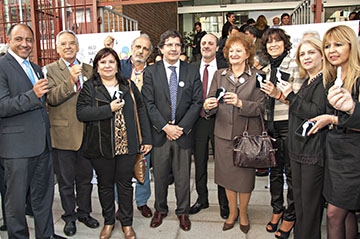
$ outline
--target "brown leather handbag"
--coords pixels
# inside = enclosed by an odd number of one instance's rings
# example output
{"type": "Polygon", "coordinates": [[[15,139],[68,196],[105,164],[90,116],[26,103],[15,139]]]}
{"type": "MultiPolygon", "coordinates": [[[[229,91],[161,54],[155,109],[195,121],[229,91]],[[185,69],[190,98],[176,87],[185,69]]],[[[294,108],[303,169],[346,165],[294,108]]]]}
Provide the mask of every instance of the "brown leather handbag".
{"type": "Polygon", "coordinates": [[[276,167],[277,164],[275,154],[276,150],[274,146],[275,139],[274,139],[268,135],[265,129],[264,121],[262,115],[260,115],[263,130],[261,135],[248,135],[248,118],[245,125],[245,129],[243,135],[234,137],[233,142],[233,162],[234,166],[240,167],[251,168],[263,168],[276,167]]]}
{"type": "MultiPolygon", "coordinates": [[[[134,167],[134,177],[138,182],[142,184],[145,182],[146,170],[146,164],[144,156],[144,153],[139,150],[139,151],[136,156],[136,161],[134,167]]],[[[141,132],[139,119],[138,115],[136,102],[132,89],[130,79],[129,82],[129,87],[131,96],[133,100],[134,110],[135,117],[136,121],[138,136],[139,141],[139,145],[143,144],[142,143],[142,136],[141,132]]]]}

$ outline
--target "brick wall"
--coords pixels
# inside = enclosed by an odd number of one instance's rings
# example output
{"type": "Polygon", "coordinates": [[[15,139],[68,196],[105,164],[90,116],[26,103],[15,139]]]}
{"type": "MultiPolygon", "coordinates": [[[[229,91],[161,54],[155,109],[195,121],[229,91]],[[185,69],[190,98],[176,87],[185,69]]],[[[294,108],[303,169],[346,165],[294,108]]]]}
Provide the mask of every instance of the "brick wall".
{"type": "Polygon", "coordinates": [[[139,30],[149,35],[151,39],[154,46],[158,45],[159,39],[161,34],[167,30],[172,29],[177,29],[177,2],[172,2],[168,3],[153,3],[149,4],[129,5],[123,5],[123,14],[124,14],[138,21],[138,26],[139,30]]]}

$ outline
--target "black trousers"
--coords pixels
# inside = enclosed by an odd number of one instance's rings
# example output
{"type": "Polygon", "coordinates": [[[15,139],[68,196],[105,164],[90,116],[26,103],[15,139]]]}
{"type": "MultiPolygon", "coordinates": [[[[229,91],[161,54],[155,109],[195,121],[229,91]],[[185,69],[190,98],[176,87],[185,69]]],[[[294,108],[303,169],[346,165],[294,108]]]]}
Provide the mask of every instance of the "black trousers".
{"type": "Polygon", "coordinates": [[[79,217],[84,217],[90,214],[91,210],[91,199],[92,187],[91,181],[93,176],[92,167],[90,160],[86,159],[81,155],[81,151],[77,151],[53,149],[54,170],[57,177],[61,202],[64,213],[61,218],[67,222],[74,221],[79,217]]]}
{"type": "Polygon", "coordinates": [[[6,191],[4,175],[4,171],[3,162],[1,162],[0,169],[0,188],[1,200],[1,204],[3,220],[3,225],[5,225],[7,224],[6,220],[5,209],[5,195],[6,191]]]}
{"type": "Polygon", "coordinates": [[[321,225],[323,214],[325,201],[322,195],[324,178],[324,168],[316,164],[314,165],[301,163],[291,160],[291,165],[293,185],[293,191],[295,202],[296,221],[294,239],[317,239],[321,238],[321,225]]]}
{"type": "Polygon", "coordinates": [[[284,220],[291,221],[295,220],[295,209],[293,191],[292,179],[290,162],[287,143],[288,121],[274,121],[274,130],[271,135],[276,139],[277,151],[276,153],[277,167],[271,168],[270,175],[270,182],[271,204],[274,214],[278,214],[284,211],[284,220]],[[284,203],[283,189],[284,187],[284,179],[283,175],[284,171],[286,176],[286,182],[288,186],[287,193],[287,208],[285,208],[284,203]]]}
{"type": "Polygon", "coordinates": [[[102,209],[102,214],[104,218],[104,225],[111,225],[115,223],[115,218],[114,185],[115,184],[117,188],[120,220],[122,226],[131,226],[133,221],[133,190],[132,183],[133,171],[136,159],[136,154],[132,155],[119,155],[112,159],[102,158],[91,159],[91,162],[97,174],[99,199],[102,209]]]}
{"type": "Polygon", "coordinates": [[[54,194],[54,173],[52,160],[47,147],[41,155],[29,158],[3,159],[5,171],[6,194],[5,199],[5,209],[7,222],[8,236],[10,238],[25,239],[29,238],[29,234],[25,214],[25,207],[28,191],[30,192],[31,204],[34,216],[35,228],[35,234],[36,238],[48,238],[54,234],[53,218],[52,213],[52,206],[54,194]]]}
{"type": "MultiPolygon", "coordinates": [[[[207,119],[200,117],[195,124],[194,129],[194,133],[195,143],[194,148],[195,176],[196,190],[198,194],[197,202],[203,204],[208,204],[208,189],[207,184],[208,178],[208,174],[207,170],[209,154],[209,139],[212,146],[213,151],[215,150],[214,143],[214,131],[215,119],[214,117],[207,119]]],[[[220,207],[228,207],[228,202],[226,196],[225,190],[222,186],[218,185],[218,199],[220,207]]]]}
{"type": "Polygon", "coordinates": [[[153,169],[155,185],[155,209],[162,213],[168,213],[169,210],[167,202],[168,190],[169,175],[172,171],[174,177],[175,193],[177,207],[175,211],[176,215],[189,214],[190,206],[190,176],[191,154],[191,149],[184,149],[179,147],[176,141],[171,141],[167,140],[161,147],[153,147],[151,156],[153,165],[153,169]]]}

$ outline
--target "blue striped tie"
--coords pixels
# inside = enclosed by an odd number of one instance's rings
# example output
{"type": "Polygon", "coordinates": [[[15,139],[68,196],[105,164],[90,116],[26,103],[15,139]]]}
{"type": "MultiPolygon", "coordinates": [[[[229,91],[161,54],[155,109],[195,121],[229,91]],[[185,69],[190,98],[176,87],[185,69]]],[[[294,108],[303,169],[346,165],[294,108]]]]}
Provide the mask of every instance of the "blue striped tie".
{"type": "Polygon", "coordinates": [[[26,72],[29,78],[33,85],[35,84],[35,77],[34,77],[32,69],[29,61],[28,60],[24,60],[23,63],[25,64],[26,68],[26,72]]]}
{"type": "Polygon", "coordinates": [[[177,94],[177,78],[176,67],[174,66],[169,66],[169,68],[172,72],[170,76],[170,82],[169,86],[171,102],[172,116],[172,120],[174,123],[175,117],[176,108],[177,94]]]}

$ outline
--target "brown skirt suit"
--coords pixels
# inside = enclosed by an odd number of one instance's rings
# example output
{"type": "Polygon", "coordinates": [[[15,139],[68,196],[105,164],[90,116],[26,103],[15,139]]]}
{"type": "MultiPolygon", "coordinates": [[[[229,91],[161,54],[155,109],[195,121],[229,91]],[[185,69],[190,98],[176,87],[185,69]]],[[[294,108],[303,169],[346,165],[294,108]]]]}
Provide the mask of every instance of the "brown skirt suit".
{"type": "Polygon", "coordinates": [[[217,71],[214,76],[209,93],[209,97],[214,97],[218,88],[224,87],[227,92],[235,92],[242,101],[244,105],[240,108],[220,102],[218,107],[206,112],[208,116],[216,114],[214,134],[215,136],[215,183],[233,191],[244,193],[249,193],[254,189],[255,179],[255,168],[240,168],[233,165],[233,145],[232,141],[235,136],[242,135],[245,128],[245,124],[247,119],[249,120],[248,130],[249,134],[260,134],[262,130],[260,114],[263,114],[265,106],[265,94],[256,87],[256,73],[259,70],[247,68],[243,74],[238,78],[234,78],[231,69],[222,69],[217,71]]]}

